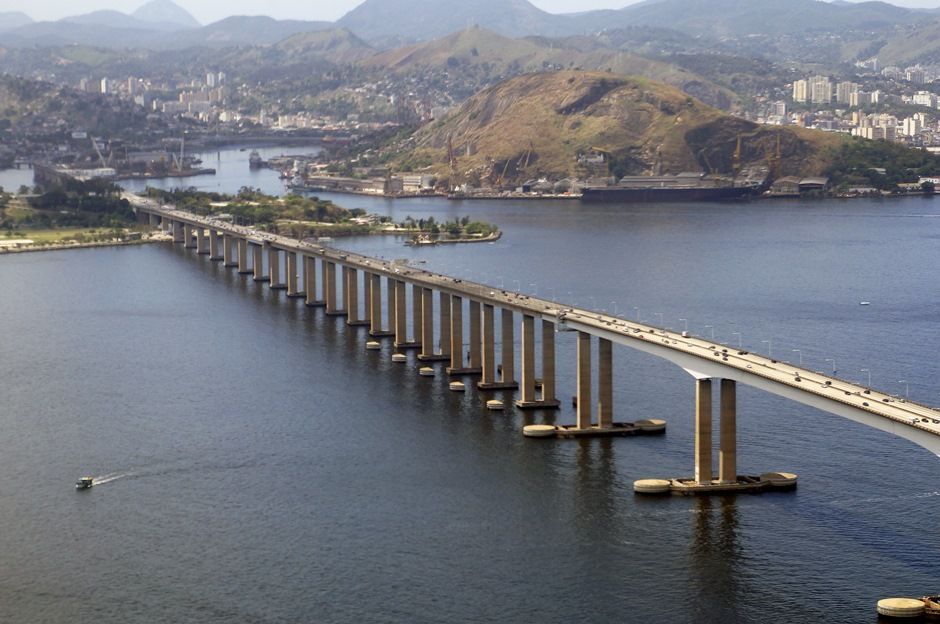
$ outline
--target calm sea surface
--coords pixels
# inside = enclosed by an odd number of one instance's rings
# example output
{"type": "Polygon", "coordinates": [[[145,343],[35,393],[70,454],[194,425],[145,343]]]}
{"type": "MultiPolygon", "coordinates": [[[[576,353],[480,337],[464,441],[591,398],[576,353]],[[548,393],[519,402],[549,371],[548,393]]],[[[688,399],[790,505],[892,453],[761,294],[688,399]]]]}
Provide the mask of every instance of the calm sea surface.
{"type": "MultiPolygon", "coordinates": [[[[324,622],[873,622],[877,598],[940,592],[940,458],[896,437],[739,385],[739,469],[746,474],[785,469],[801,475],[797,492],[730,498],[635,498],[632,480],[692,474],[692,378],[671,364],[621,347],[615,348],[615,411],[618,419],[666,418],[667,436],[576,441],[526,441],[519,432],[527,422],[573,422],[574,341],[568,333],[558,335],[559,412],[488,412],[484,395],[450,393],[444,376],[420,378],[415,363],[391,364],[389,344],[379,353],[364,350],[366,334],[177,246],[163,245],[0,256],[0,622],[226,622],[277,623],[324,622]],[[77,494],[72,483],[84,473],[109,481],[77,494]]],[[[940,404],[940,201],[926,199],[613,206],[558,202],[395,201],[335,195],[337,203],[394,216],[475,217],[497,222],[506,234],[498,243],[414,249],[386,237],[339,240],[335,245],[377,255],[423,261],[432,269],[680,328],[728,342],[828,371],[833,358],[840,375],[877,386],[931,404],[940,404]]],[[[274,172],[248,176],[247,153],[231,149],[219,158],[233,164],[199,186],[232,191],[245,184],[278,191],[274,172]]]]}

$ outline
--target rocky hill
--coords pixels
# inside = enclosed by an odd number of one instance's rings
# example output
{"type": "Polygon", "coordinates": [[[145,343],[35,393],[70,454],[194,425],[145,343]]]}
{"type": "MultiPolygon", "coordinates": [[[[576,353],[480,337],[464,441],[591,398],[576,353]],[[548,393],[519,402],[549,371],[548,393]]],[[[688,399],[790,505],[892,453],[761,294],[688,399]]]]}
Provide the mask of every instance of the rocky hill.
{"type": "Polygon", "coordinates": [[[472,97],[453,114],[416,132],[410,149],[399,156],[397,163],[401,169],[425,167],[447,176],[450,171],[447,160],[449,143],[457,157],[457,174],[465,179],[491,179],[506,172],[506,177],[517,180],[541,176],[555,178],[586,175],[577,158],[594,150],[607,153],[612,173],[617,175],[706,171],[729,172],[737,140],[741,138],[743,164],[765,164],[776,149],[778,136],[784,158],[782,174],[810,175],[822,172],[826,166],[826,148],[837,146],[842,139],[826,133],[760,126],[728,115],[668,85],[635,77],[624,77],[598,72],[561,71],[520,76],[506,81],[472,97]]]}

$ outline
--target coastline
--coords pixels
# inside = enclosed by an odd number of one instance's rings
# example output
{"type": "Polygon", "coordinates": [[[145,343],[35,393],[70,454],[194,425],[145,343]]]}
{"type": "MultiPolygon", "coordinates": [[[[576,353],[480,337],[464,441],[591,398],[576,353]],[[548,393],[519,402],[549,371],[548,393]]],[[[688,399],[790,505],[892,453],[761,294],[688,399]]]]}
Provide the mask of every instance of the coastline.
{"type": "Polygon", "coordinates": [[[103,241],[83,243],[78,243],[43,245],[33,245],[15,248],[0,248],[0,256],[23,253],[47,251],[55,251],[73,249],[81,249],[122,246],[129,246],[161,242],[166,239],[154,238],[128,241],[103,241]]]}

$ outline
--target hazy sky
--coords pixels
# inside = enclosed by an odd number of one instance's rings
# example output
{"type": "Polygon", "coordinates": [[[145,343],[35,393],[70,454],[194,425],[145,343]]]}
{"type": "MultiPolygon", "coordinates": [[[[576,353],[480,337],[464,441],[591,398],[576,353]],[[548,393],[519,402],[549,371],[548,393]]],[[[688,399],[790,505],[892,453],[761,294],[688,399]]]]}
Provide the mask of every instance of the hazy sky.
{"type": "MultiPolygon", "coordinates": [[[[186,9],[204,24],[235,14],[248,15],[267,14],[280,19],[336,20],[363,0],[177,0],[177,4],[186,9]]],[[[0,0],[0,11],[23,11],[36,20],[48,20],[103,9],[115,9],[130,13],[147,0],[40,0],[34,3],[23,0],[0,0]]],[[[582,11],[601,8],[621,8],[637,0],[530,0],[537,6],[552,13],[582,11]]],[[[892,4],[911,7],[940,7],[940,0],[895,0],[892,4]]]]}

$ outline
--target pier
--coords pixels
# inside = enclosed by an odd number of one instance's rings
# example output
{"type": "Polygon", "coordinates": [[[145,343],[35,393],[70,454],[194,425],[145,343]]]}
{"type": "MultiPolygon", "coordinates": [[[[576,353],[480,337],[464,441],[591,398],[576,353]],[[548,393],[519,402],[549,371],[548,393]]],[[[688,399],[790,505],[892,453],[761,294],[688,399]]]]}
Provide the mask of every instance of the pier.
{"type": "Polygon", "coordinates": [[[189,213],[126,192],[140,219],[172,234],[174,241],[291,296],[305,299],[306,305],[323,307],[326,315],[344,317],[348,325],[363,326],[370,351],[385,339],[393,345],[392,361],[403,362],[403,350],[416,350],[422,376],[477,377],[477,383],[450,387],[454,391],[515,392],[517,409],[555,409],[560,403],[556,394],[555,340],[558,333],[571,332],[576,339],[576,422],[568,425],[530,425],[525,432],[529,437],[560,438],[664,433],[664,421],[617,422],[613,400],[613,346],[631,348],[672,362],[687,372],[696,392],[689,414],[695,429],[689,476],[637,480],[636,493],[706,494],[793,488],[797,475],[772,470],[755,475],[740,475],[737,466],[737,384],[744,384],[901,437],[940,455],[940,410],[845,380],[691,335],[408,266],[262,232],[189,213]],[[717,424],[714,428],[713,397],[717,393],[719,409],[717,424]],[[522,339],[518,355],[515,349],[516,332],[522,339]],[[716,429],[718,436],[717,454],[713,452],[716,429]],[[441,371],[432,365],[441,361],[441,371]]]}

